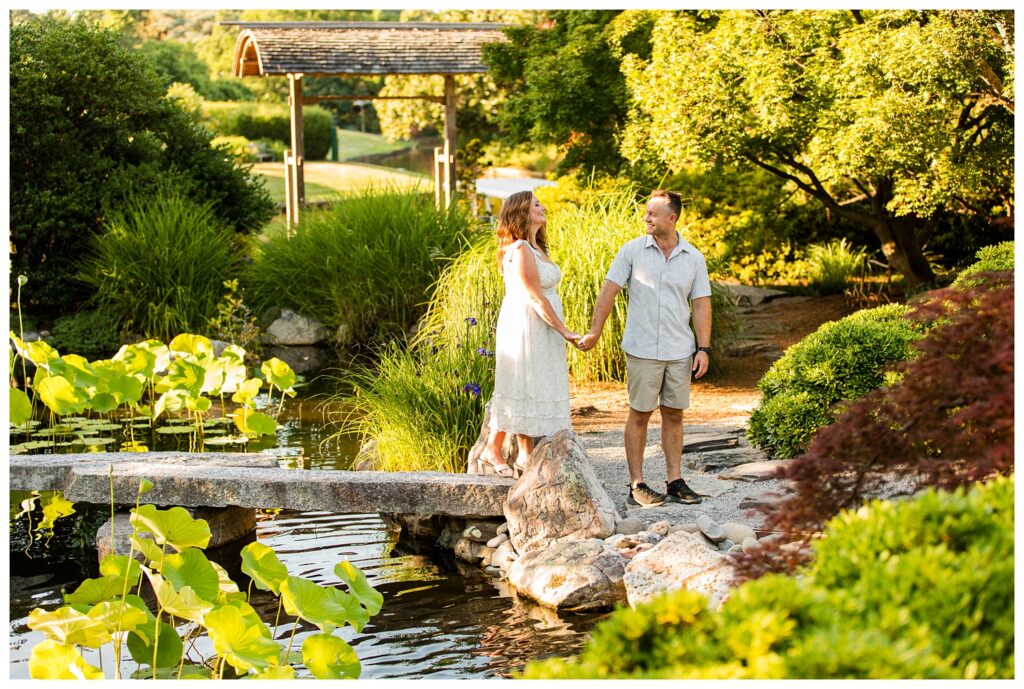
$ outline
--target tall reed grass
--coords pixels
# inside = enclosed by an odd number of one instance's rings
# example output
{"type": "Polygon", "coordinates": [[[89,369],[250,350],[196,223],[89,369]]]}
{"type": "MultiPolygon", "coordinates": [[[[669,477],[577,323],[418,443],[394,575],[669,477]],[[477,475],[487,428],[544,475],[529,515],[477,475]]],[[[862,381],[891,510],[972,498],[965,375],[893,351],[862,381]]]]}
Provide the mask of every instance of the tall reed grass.
{"type": "Polygon", "coordinates": [[[362,342],[402,335],[424,313],[444,260],[465,250],[472,229],[469,219],[454,205],[447,211],[436,211],[432,195],[416,191],[372,187],[350,196],[336,197],[330,210],[308,212],[290,237],[287,232],[272,232],[257,249],[245,277],[248,298],[258,307],[287,306],[348,334],[339,343],[362,342]]]}
{"type": "Polygon", "coordinates": [[[171,189],[165,189],[159,195],[136,198],[110,214],[105,230],[94,240],[92,253],[82,260],[77,278],[95,289],[95,300],[101,308],[123,325],[125,330],[166,341],[181,332],[202,332],[209,318],[214,316],[225,289],[223,283],[240,273],[241,256],[234,231],[217,218],[209,204],[200,204],[171,189]]]}
{"type": "Polygon", "coordinates": [[[850,283],[852,279],[862,274],[865,269],[868,254],[864,248],[855,247],[844,238],[824,244],[810,245],[807,255],[809,285],[820,294],[832,294],[841,293],[850,283]]]}

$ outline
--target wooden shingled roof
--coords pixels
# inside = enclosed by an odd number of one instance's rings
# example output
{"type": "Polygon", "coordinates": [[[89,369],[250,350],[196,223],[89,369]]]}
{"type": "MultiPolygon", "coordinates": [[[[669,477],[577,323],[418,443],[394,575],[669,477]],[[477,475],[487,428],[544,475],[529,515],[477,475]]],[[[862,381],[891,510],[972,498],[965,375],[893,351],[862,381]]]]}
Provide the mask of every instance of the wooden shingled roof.
{"type": "Polygon", "coordinates": [[[451,74],[482,73],[488,70],[481,57],[481,45],[506,39],[502,32],[503,24],[489,23],[369,22],[223,22],[242,29],[237,40],[233,65],[233,76],[272,76],[299,73],[309,76],[338,76],[412,74],[451,74]]]}

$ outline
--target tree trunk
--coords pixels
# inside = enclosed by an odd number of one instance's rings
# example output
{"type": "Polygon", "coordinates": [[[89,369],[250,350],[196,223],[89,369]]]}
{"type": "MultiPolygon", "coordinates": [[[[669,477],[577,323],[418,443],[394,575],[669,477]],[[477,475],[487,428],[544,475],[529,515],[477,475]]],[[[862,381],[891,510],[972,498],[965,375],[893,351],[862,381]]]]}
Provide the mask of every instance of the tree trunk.
{"type": "Polygon", "coordinates": [[[923,253],[915,232],[914,221],[909,218],[894,218],[885,214],[881,218],[877,217],[871,227],[881,242],[883,252],[890,265],[901,273],[906,278],[908,286],[915,287],[934,281],[935,275],[923,253]]]}

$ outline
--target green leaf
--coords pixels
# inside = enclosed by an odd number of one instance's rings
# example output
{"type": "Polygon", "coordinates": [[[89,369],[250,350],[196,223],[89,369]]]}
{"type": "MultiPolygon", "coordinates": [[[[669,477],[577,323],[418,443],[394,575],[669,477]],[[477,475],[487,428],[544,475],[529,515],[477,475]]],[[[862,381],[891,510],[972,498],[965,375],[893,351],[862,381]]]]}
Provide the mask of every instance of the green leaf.
{"type": "Polygon", "coordinates": [[[99,380],[95,370],[84,357],[73,354],[69,354],[49,361],[49,368],[52,374],[63,376],[76,387],[89,388],[96,386],[99,380]]]}
{"type": "Polygon", "coordinates": [[[135,404],[141,400],[143,392],[143,382],[134,376],[127,373],[118,372],[110,376],[106,381],[106,390],[110,393],[121,403],[135,404]]]}
{"type": "Polygon", "coordinates": [[[32,406],[31,401],[27,394],[22,390],[14,387],[10,387],[9,400],[10,406],[9,415],[10,423],[16,425],[21,425],[28,421],[32,418],[32,406]]]}
{"type": "Polygon", "coordinates": [[[141,575],[141,567],[138,561],[125,555],[112,553],[105,556],[100,564],[100,574],[107,576],[117,576],[123,580],[126,575],[131,585],[138,580],[141,575]]]}
{"type": "Polygon", "coordinates": [[[179,664],[184,650],[182,641],[177,631],[173,626],[161,621],[157,632],[155,627],[156,619],[154,615],[145,624],[138,627],[127,636],[127,646],[132,659],[138,664],[152,667],[154,662],[152,644],[149,639],[154,638],[155,634],[159,634],[157,642],[156,667],[161,668],[168,668],[175,667],[179,664]]]}
{"type": "Polygon", "coordinates": [[[368,620],[366,612],[353,597],[335,588],[325,587],[305,578],[290,576],[281,583],[281,598],[287,613],[299,617],[317,625],[323,631],[328,632],[349,622],[360,632],[362,628],[360,617],[368,620]]]}
{"type": "Polygon", "coordinates": [[[231,401],[247,406],[251,406],[252,401],[258,393],[263,381],[258,378],[251,378],[243,382],[239,385],[237,390],[231,397],[231,401]]]}
{"type": "Polygon", "coordinates": [[[40,340],[26,343],[22,340],[12,331],[9,335],[13,341],[16,349],[21,356],[39,366],[47,368],[49,360],[59,358],[59,353],[44,341],[40,340]]]}
{"type": "Polygon", "coordinates": [[[219,590],[219,576],[203,552],[195,548],[187,548],[176,554],[166,555],[161,568],[161,574],[174,585],[175,589],[180,590],[187,586],[191,587],[198,597],[207,601],[215,601],[219,590]]]}
{"type": "Polygon", "coordinates": [[[241,568],[243,573],[252,578],[257,588],[266,591],[270,591],[279,597],[281,593],[280,589],[281,583],[289,576],[286,567],[279,559],[273,549],[257,541],[246,545],[241,552],[242,563],[241,568]]]}
{"type": "Polygon", "coordinates": [[[44,404],[55,414],[62,416],[83,411],[89,399],[83,390],[77,389],[65,378],[61,376],[49,376],[39,381],[35,389],[39,399],[44,404]]]}
{"type": "Polygon", "coordinates": [[[284,391],[290,389],[294,384],[296,380],[296,374],[287,363],[275,357],[262,363],[261,371],[266,379],[272,384],[280,390],[284,391]]]}
{"type": "Polygon", "coordinates": [[[101,414],[105,414],[114,410],[119,406],[117,399],[111,394],[107,392],[101,392],[92,396],[89,402],[90,409],[95,412],[101,414]]]}
{"type": "Polygon", "coordinates": [[[173,338],[168,347],[171,351],[183,353],[191,355],[202,354],[207,354],[212,355],[214,350],[211,342],[209,338],[200,335],[188,334],[181,334],[173,338]]]}
{"type": "Polygon", "coordinates": [[[205,381],[206,371],[200,366],[190,361],[183,359],[175,359],[170,365],[166,379],[172,385],[172,389],[186,391],[190,397],[199,397],[205,381]]]}
{"type": "Polygon", "coordinates": [[[33,647],[29,663],[29,673],[31,679],[55,680],[94,679],[104,679],[104,674],[100,669],[88,664],[76,648],[50,640],[45,640],[33,647]]]}
{"type": "Polygon", "coordinates": [[[209,542],[211,535],[208,523],[204,520],[193,518],[183,507],[173,507],[167,510],[160,510],[153,505],[143,505],[131,512],[130,523],[141,532],[153,534],[155,542],[159,545],[168,544],[180,552],[189,547],[206,548],[209,542]]]}
{"type": "Polygon", "coordinates": [[[237,427],[244,433],[257,436],[264,435],[274,435],[277,429],[277,422],[271,417],[263,413],[248,410],[244,408],[239,408],[233,414],[233,418],[237,427]]]}
{"type": "Polygon", "coordinates": [[[123,345],[113,359],[124,362],[127,372],[133,375],[137,375],[145,379],[149,379],[154,375],[157,358],[153,351],[137,344],[123,345]]]}
{"type": "Polygon", "coordinates": [[[273,638],[271,630],[262,621],[255,609],[245,600],[235,599],[225,603],[225,605],[238,609],[246,625],[258,629],[266,638],[271,639],[273,638]]]}
{"type": "Polygon", "coordinates": [[[180,410],[183,406],[184,393],[177,390],[167,390],[161,394],[154,405],[153,412],[153,419],[157,418],[166,411],[172,412],[180,410]]]}
{"type": "Polygon", "coordinates": [[[313,676],[319,679],[357,679],[361,672],[361,665],[354,649],[343,640],[327,633],[322,633],[307,637],[302,644],[303,661],[313,676]]]}
{"type": "Polygon", "coordinates": [[[98,604],[91,608],[87,614],[91,618],[101,623],[111,634],[134,631],[138,627],[145,625],[148,620],[147,614],[133,605],[122,600],[112,601],[106,601],[98,604]]]}
{"type": "Polygon", "coordinates": [[[266,624],[253,625],[251,619],[247,620],[239,609],[233,606],[223,606],[206,614],[203,623],[206,627],[210,638],[218,655],[234,668],[243,672],[253,669],[260,669],[277,664],[280,650],[278,643],[269,638],[269,629],[265,634],[258,628],[266,624]]]}
{"type": "Polygon", "coordinates": [[[185,397],[185,408],[193,412],[206,412],[211,406],[211,399],[204,397],[185,397]]]}
{"type": "Polygon", "coordinates": [[[134,550],[140,552],[150,563],[159,563],[163,556],[161,548],[151,538],[145,538],[135,535],[132,540],[134,550]]]}
{"type": "Polygon", "coordinates": [[[44,633],[49,638],[62,644],[71,645],[79,645],[97,648],[111,641],[111,635],[102,624],[67,605],[51,612],[36,608],[29,613],[28,624],[30,629],[44,633]]]}
{"type": "Polygon", "coordinates": [[[342,561],[335,566],[334,572],[348,587],[350,592],[368,612],[372,616],[379,612],[383,603],[383,596],[369,584],[364,573],[347,561],[342,561]]]}
{"type": "Polygon", "coordinates": [[[274,665],[263,669],[256,673],[247,676],[246,679],[261,680],[290,680],[295,678],[295,669],[286,665],[274,665]]]}
{"type": "Polygon", "coordinates": [[[145,568],[144,572],[149,580],[164,611],[172,615],[198,623],[202,623],[203,618],[215,605],[211,602],[200,598],[190,587],[186,586],[179,590],[169,581],[160,575],[145,568]]]}
{"type": "Polygon", "coordinates": [[[98,603],[112,600],[121,596],[125,591],[123,578],[115,575],[108,575],[97,578],[91,578],[84,580],[71,594],[65,594],[64,599],[67,604],[82,605],[94,605],[98,603]]]}

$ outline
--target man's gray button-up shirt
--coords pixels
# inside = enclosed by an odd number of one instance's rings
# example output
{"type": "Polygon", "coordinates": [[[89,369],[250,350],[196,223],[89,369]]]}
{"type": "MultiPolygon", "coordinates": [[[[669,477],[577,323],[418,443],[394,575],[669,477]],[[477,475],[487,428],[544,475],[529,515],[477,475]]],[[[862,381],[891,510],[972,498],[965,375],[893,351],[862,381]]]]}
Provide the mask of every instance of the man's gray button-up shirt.
{"type": "Polygon", "coordinates": [[[692,356],[696,349],[695,337],[690,326],[690,309],[689,300],[712,296],[705,258],[697,249],[680,237],[678,243],[667,260],[652,235],[644,235],[628,242],[620,249],[605,278],[628,289],[627,319],[622,344],[623,350],[634,357],[667,361],[681,360],[692,356]]]}

